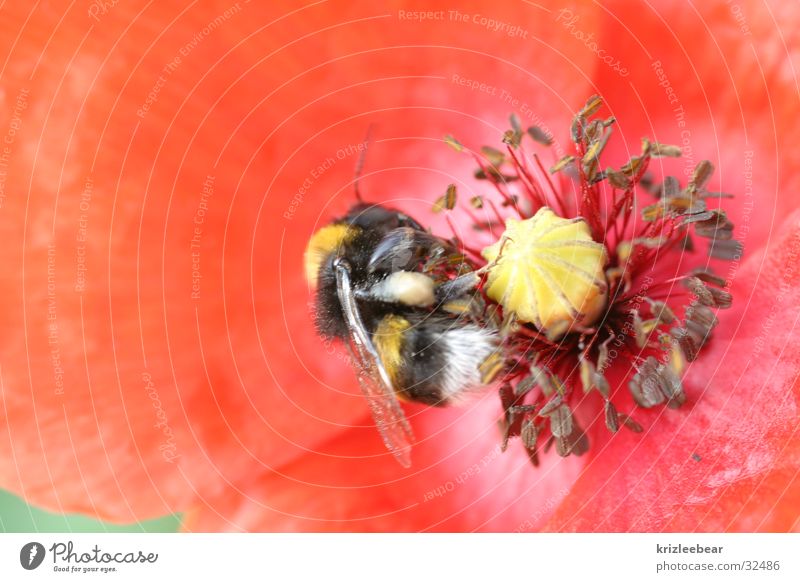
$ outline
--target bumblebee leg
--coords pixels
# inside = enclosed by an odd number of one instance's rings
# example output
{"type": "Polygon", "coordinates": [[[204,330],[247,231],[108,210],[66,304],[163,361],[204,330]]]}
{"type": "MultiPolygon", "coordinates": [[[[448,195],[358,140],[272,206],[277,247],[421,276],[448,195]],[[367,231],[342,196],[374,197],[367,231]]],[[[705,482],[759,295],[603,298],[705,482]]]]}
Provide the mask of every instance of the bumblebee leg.
{"type": "Polygon", "coordinates": [[[469,294],[475,290],[481,278],[477,272],[471,272],[442,283],[437,287],[435,292],[437,302],[443,302],[462,297],[469,294]]]}
{"type": "Polygon", "coordinates": [[[334,262],[337,279],[337,292],[348,327],[351,339],[363,361],[368,357],[375,363],[380,379],[388,386],[392,385],[388,374],[381,362],[378,353],[362,320],[351,284],[350,276],[351,272],[350,264],[344,258],[337,258],[334,262]]]}
{"type": "Polygon", "coordinates": [[[438,301],[445,301],[458,298],[470,293],[478,286],[482,274],[486,273],[498,263],[502,255],[502,251],[508,239],[504,234],[498,255],[494,260],[477,270],[457,277],[438,286],[436,292],[436,297],[438,301]]]}

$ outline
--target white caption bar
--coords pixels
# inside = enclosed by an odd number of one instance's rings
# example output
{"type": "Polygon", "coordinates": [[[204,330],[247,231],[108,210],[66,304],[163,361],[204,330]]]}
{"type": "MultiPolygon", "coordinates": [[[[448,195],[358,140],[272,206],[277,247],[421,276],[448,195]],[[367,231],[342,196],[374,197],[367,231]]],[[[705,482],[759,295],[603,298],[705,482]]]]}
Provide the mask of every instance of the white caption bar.
{"type": "Polygon", "coordinates": [[[351,534],[29,534],[0,534],[0,580],[93,580],[126,581],[185,579],[187,575],[202,575],[202,579],[243,580],[408,581],[433,579],[506,580],[569,580],[584,576],[591,579],[604,578],[646,580],[800,580],[800,536],[789,534],[351,534]]]}

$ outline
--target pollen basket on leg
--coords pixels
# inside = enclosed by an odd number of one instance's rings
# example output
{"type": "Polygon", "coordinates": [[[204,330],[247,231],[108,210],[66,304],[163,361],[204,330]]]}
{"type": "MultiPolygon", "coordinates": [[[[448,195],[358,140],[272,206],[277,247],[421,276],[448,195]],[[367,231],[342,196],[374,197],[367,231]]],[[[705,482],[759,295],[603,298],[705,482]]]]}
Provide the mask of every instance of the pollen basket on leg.
{"type": "Polygon", "coordinates": [[[592,240],[588,225],[581,219],[567,219],[557,216],[549,207],[542,207],[533,217],[525,220],[507,219],[505,232],[499,241],[483,250],[482,254],[489,263],[486,291],[488,296],[502,305],[505,311],[515,314],[520,321],[532,323],[542,331],[559,328],[565,332],[576,325],[586,327],[595,322],[606,306],[607,288],[604,267],[607,261],[605,246],[592,240]]]}

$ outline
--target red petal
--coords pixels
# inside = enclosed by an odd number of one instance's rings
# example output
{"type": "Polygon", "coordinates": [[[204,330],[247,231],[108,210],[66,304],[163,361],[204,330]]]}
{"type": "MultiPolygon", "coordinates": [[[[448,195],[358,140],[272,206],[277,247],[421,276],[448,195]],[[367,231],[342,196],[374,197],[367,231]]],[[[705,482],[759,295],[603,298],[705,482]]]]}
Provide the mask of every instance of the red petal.
{"type": "Polygon", "coordinates": [[[751,257],[736,275],[734,288],[735,308],[723,316],[712,343],[689,368],[685,382],[692,405],[679,411],[638,412],[636,417],[650,420],[651,428],[643,435],[619,433],[592,459],[546,528],[561,531],[785,531],[796,528],[800,493],[797,481],[800,463],[800,427],[798,369],[800,362],[800,273],[800,211],[791,215],[776,241],[763,252],[751,257]]]}
{"type": "Polygon", "coordinates": [[[463,410],[411,409],[419,412],[412,420],[418,439],[413,451],[413,467],[406,471],[384,450],[373,428],[350,430],[295,463],[283,467],[279,473],[262,475],[243,485],[235,494],[224,497],[189,515],[185,521],[186,529],[194,531],[240,530],[257,531],[500,531],[511,529],[529,531],[537,529],[567,491],[565,484],[572,481],[580,468],[580,461],[547,455],[538,470],[534,471],[519,442],[512,442],[505,454],[499,451],[499,432],[496,422],[499,412],[499,404],[494,393],[483,396],[482,402],[463,410]]]}
{"type": "Polygon", "coordinates": [[[796,205],[795,197],[785,194],[800,189],[800,173],[793,171],[796,156],[788,154],[796,150],[796,118],[798,107],[797,78],[800,56],[795,49],[799,37],[797,4],[766,5],[758,1],[730,2],[719,0],[688,5],[684,2],[640,3],[635,9],[625,0],[605,4],[611,17],[605,20],[598,46],[621,61],[632,73],[623,79],[601,63],[596,73],[596,86],[620,124],[615,146],[623,144],[627,151],[616,150],[619,158],[639,153],[639,139],[644,136],[683,147],[685,156],[678,160],[655,160],[651,168],[678,176],[685,183],[698,161],[708,158],[717,169],[708,189],[733,193],[736,197],[723,205],[738,227],[735,235],[755,250],[796,205]]]}
{"type": "Polygon", "coordinates": [[[449,163],[458,177],[466,163],[445,150],[440,136],[457,128],[476,145],[497,134],[509,110],[526,103],[530,117],[548,125],[582,100],[594,59],[579,46],[553,38],[552,27],[541,8],[522,4],[494,7],[493,18],[512,24],[524,22],[531,39],[525,43],[470,21],[422,22],[399,18],[400,6],[376,9],[336,1],[283,13],[272,3],[204,3],[202,7],[138,6],[125,1],[90,17],[81,5],[64,15],[19,4],[4,11],[3,128],[14,128],[2,209],[7,227],[3,249],[3,395],[0,412],[9,429],[0,436],[0,484],[34,503],[62,511],[79,511],[117,520],[134,520],[187,508],[195,498],[218,497],[253,475],[287,463],[363,416],[366,407],[354,394],[352,375],[336,354],[326,355],[311,325],[301,266],[302,249],[312,229],[352,202],[353,145],[362,141],[370,121],[378,124],[363,189],[375,200],[431,201],[453,178],[442,171],[449,163]],[[199,228],[200,255],[192,256],[195,227],[199,228]],[[455,76],[479,82],[474,90],[454,81],[455,76]],[[213,175],[213,193],[204,201],[201,193],[213,175]],[[501,98],[502,89],[519,101],[515,106],[501,98]],[[85,290],[81,286],[80,263],[87,267],[85,290]]]}

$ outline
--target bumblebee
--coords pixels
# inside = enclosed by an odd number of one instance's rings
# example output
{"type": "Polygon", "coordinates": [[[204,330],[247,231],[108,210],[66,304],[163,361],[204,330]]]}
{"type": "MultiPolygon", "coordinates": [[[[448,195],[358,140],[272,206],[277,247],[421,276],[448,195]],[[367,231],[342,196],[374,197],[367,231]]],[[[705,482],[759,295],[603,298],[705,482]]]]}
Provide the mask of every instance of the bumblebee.
{"type": "Polygon", "coordinates": [[[316,326],[322,337],[342,339],[350,350],[355,370],[384,444],[403,466],[410,466],[410,445],[413,435],[398,400],[402,399],[437,406],[451,405],[492,378],[485,370],[502,368],[497,329],[465,306],[473,299],[479,300],[476,290],[482,275],[450,242],[429,233],[416,221],[402,212],[361,202],[354,206],[345,216],[318,230],[310,239],[305,254],[305,268],[308,281],[316,290],[316,326]]]}

